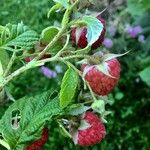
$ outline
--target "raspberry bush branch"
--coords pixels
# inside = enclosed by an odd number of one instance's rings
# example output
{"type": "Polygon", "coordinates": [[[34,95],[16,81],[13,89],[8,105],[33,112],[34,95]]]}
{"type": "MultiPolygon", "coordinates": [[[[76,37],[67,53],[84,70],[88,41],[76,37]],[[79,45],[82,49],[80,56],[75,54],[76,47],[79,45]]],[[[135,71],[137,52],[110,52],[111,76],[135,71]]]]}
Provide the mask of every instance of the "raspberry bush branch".
{"type": "MultiPolygon", "coordinates": [[[[62,27],[62,29],[60,29],[60,30],[53,40],[45,47],[43,51],[38,54],[31,62],[20,68],[7,77],[3,79],[3,80],[0,84],[0,89],[1,89],[9,82],[15,77],[19,75],[25,71],[32,68],[42,65],[44,64],[40,64],[36,61],[43,57],[44,55],[58,40],[62,35],[63,34],[65,33],[68,28],[72,26],[73,23],[74,25],[74,21],[71,22],[62,27]]],[[[68,8],[70,12],[71,14],[71,12],[76,5],[78,4],[79,0],[78,0],[69,8],[68,8]]],[[[60,56],[60,52],[58,52],[58,54],[48,61],[55,61],[57,58],[59,54],[60,56]]],[[[12,60],[11,60],[10,65],[12,62],[12,60]]],[[[14,59],[14,55],[13,58],[11,58],[14,59]]],[[[65,15],[64,17],[66,17],[65,15]]],[[[62,50],[64,50],[63,48],[62,50]]]]}
{"type": "MultiPolygon", "coordinates": [[[[120,76],[120,64],[116,57],[123,55],[109,54],[108,52],[104,51],[94,53],[94,50],[98,50],[104,40],[105,33],[106,31],[105,22],[100,13],[96,16],[91,11],[91,15],[86,15],[82,14],[82,17],[74,17],[73,13],[80,10],[80,6],[76,5],[81,3],[77,0],[70,1],[58,0],[53,0],[57,3],[49,12],[49,16],[54,11],[60,10],[64,12],[63,18],[61,22],[61,28],[53,26],[48,27],[43,30],[40,37],[32,50],[27,52],[24,51],[22,55],[17,57],[15,51],[14,52],[7,67],[5,74],[0,79],[0,87],[1,89],[17,76],[30,69],[42,66],[50,62],[61,62],[67,65],[68,67],[63,77],[59,92],[52,90],[42,93],[38,95],[33,95],[33,97],[25,97],[13,103],[8,109],[0,121],[0,132],[3,138],[7,140],[11,150],[12,149],[23,150],[40,149],[47,141],[49,135],[47,125],[50,120],[57,121],[61,130],[71,137],[75,144],[82,146],[91,146],[100,142],[105,137],[106,131],[104,123],[107,122],[105,118],[110,112],[105,110],[105,106],[107,103],[106,97],[115,87],[119,80],[120,76]],[[9,75],[10,70],[15,58],[26,62],[26,64],[9,75]],[[38,133],[42,133],[40,137],[38,133]],[[10,137],[11,136],[13,132],[14,136],[10,137]],[[27,61],[25,57],[29,58],[27,61]]],[[[0,141],[2,145],[6,147],[4,142],[0,141]]]]}
{"type": "MultiPolygon", "coordinates": [[[[33,61],[33,60],[27,64],[24,64],[26,65],[22,67],[17,70],[9,75],[10,76],[5,77],[5,79],[3,81],[0,85],[0,87],[3,87],[16,77],[26,71],[33,68],[37,67],[42,66],[46,63],[48,62],[59,61],[63,61],[76,58],[83,58],[86,56],[84,55],[75,55],[63,57],[63,58],[59,56],[61,53],[57,52],[60,54],[58,56],[56,53],[56,56],[50,58],[37,61],[33,61]]],[[[85,57],[89,57],[88,55],[85,57]]]]}
{"type": "Polygon", "coordinates": [[[5,71],[3,76],[6,77],[8,75],[11,68],[16,58],[16,50],[14,49],[13,53],[7,67],[5,71]]]}

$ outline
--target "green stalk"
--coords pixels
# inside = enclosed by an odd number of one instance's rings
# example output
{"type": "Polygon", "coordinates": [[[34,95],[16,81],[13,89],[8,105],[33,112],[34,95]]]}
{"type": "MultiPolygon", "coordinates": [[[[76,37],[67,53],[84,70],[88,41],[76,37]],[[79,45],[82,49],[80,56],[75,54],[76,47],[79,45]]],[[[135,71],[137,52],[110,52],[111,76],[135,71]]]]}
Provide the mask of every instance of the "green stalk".
{"type": "MultiPolygon", "coordinates": [[[[61,37],[66,31],[74,22],[74,21],[71,22],[67,24],[68,25],[62,27],[60,31],[58,33],[53,39],[45,48],[41,53],[30,62],[24,66],[15,71],[11,74],[3,79],[0,83],[0,91],[2,90],[4,86],[10,82],[15,77],[19,75],[29,69],[39,66],[44,65],[44,61],[42,62],[43,61],[38,61],[39,59],[43,57],[46,52],[52,47],[55,45],[55,44],[61,37]]],[[[56,54],[57,55],[47,60],[50,62],[50,61],[54,61],[58,60],[58,55],[56,54]]],[[[70,7],[70,12],[72,11],[74,7],[78,4],[79,0],[75,0],[77,1],[70,7]]],[[[10,66],[11,66],[13,61],[11,61],[9,65],[10,66]]],[[[5,74],[6,74],[9,72],[7,71],[5,74]]],[[[9,66],[7,70],[10,68],[9,66]]]]}
{"type": "Polygon", "coordinates": [[[16,54],[15,49],[14,51],[11,58],[5,71],[3,77],[4,75],[4,77],[8,75],[11,68],[16,58],[16,54]]]}

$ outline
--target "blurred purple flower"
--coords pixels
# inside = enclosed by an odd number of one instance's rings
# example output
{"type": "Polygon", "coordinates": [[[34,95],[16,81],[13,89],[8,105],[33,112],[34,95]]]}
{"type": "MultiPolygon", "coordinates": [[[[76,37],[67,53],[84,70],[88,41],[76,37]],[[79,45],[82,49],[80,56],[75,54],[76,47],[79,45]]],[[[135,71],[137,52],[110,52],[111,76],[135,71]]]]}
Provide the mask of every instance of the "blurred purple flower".
{"type": "Polygon", "coordinates": [[[52,70],[47,67],[42,66],[40,69],[41,73],[48,78],[53,78],[57,76],[57,73],[56,72],[52,70]]]}
{"type": "Polygon", "coordinates": [[[137,35],[143,31],[142,27],[140,26],[135,26],[133,27],[129,26],[126,28],[126,32],[130,35],[129,36],[133,38],[137,37],[137,35]]]}
{"type": "Polygon", "coordinates": [[[103,44],[104,44],[106,48],[111,48],[113,45],[113,41],[109,38],[105,38],[103,42],[103,44]]]}
{"type": "Polygon", "coordinates": [[[144,43],[145,41],[145,36],[143,35],[139,35],[138,40],[139,42],[144,43]]]}
{"type": "Polygon", "coordinates": [[[116,28],[113,24],[109,26],[107,30],[110,36],[113,36],[111,37],[115,36],[117,28],[116,30],[116,28]]]}

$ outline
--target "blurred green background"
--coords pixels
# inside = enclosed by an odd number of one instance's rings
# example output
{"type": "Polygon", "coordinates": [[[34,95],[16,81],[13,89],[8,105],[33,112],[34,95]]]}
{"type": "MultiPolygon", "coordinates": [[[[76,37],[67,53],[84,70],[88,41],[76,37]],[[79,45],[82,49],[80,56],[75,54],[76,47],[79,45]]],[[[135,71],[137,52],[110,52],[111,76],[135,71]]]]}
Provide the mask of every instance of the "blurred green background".
{"type": "MultiPolygon", "coordinates": [[[[107,28],[111,28],[112,24],[115,26],[115,35],[112,36],[108,30],[106,37],[110,38],[113,42],[113,46],[108,50],[115,53],[122,53],[128,50],[132,51],[124,57],[119,58],[122,67],[121,78],[117,87],[110,96],[112,103],[107,109],[112,111],[113,113],[107,117],[108,123],[106,124],[107,130],[107,134],[103,142],[93,147],[86,148],[75,146],[71,140],[63,137],[59,132],[57,124],[53,123],[50,127],[50,136],[49,140],[43,149],[47,150],[51,149],[55,150],[59,149],[68,150],[81,150],[79,149],[88,150],[88,149],[97,150],[146,150],[150,149],[150,7],[149,0],[130,0],[126,1],[122,0],[114,1],[110,4],[103,0],[100,7],[97,6],[97,9],[108,7],[108,11],[106,12],[107,28]],[[144,30],[140,34],[144,35],[144,42],[140,42],[137,38],[130,37],[124,29],[128,26],[140,26],[144,30]]],[[[47,19],[47,13],[49,9],[53,4],[52,0],[0,0],[0,24],[4,25],[8,23],[17,23],[22,21],[31,28],[40,33],[42,29],[54,23],[54,17],[60,19],[59,16],[55,16],[51,19],[47,19]]],[[[41,91],[43,91],[53,87],[59,87],[63,73],[60,73],[57,78],[48,79],[42,75],[38,69],[35,69],[27,72],[20,76],[9,85],[9,89],[13,96],[17,99],[25,95],[32,95],[41,91]]],[[[0,109],[0,116],[2,116],[5,110],[11,102],[9,102],[6,106],[0,109]]],[[[53,70],[56,64],[48,66],[53,70]]]]}

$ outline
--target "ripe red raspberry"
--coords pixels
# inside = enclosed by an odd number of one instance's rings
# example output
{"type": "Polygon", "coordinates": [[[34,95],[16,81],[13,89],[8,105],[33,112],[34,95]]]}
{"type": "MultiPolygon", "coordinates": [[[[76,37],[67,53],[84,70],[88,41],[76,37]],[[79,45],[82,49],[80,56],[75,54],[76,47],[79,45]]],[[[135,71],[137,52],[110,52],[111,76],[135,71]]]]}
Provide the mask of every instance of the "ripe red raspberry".
{"type": "Polygon", "coordinates": [[[109,73],[112,77],[109,76],[103,73],[99,70],[96,67],[96,65],[92,65],[84,64],[81,66],[81,68],[83,72],[87,70],[88,70],[84,77],[87,82],[88,80],[88,82],[90,86],[93,91],[94,92],[98,95],[106,95],[110,93],[118,82],[118,81],[120,77],[120,65],[119,61],[115,58],[113,59],[111,59],[105,62],[109,73]]]}
{"type": "MultiPolygon", "coordinates": [[[[71,32],[71,36],[73,44],[73,46],[76,46],[80,48],[85,48],[88,44],[86,36],[87,32],[87,28],[85,27],[81,28],[73,28],[71,32]]],[[[98,14],[97,18],[104,26],[103,30],[102,31],[99,36],[98,40],[94,43],[93,43],[91,48],[93,49],[97,49],[102,43],[104,41],[105,31],[106,33],[105,24],[105,20],[99,15],[98,14]]]]}
{"type": "Polygon", "coordinates": [[[48,128],[44,128],[41,136],[38,140],[35,141],[31,144],[27,146],[26,150],[41,150],[42,146],[47,142],[48,138],[48,128]]]}
{"type": "Polygon", "coordinates": [[[83,121],[84,119],[90,126],[89,128],[81,130],[78,130],[77,137],[77,144],[81,146],[91,146],[96,144],[100,142],[105,136],[106,132],[104,124],[102,122],[99,117],[92,112],[88,111],[86,112],[85,113],[83,117],[83,121]]]}

